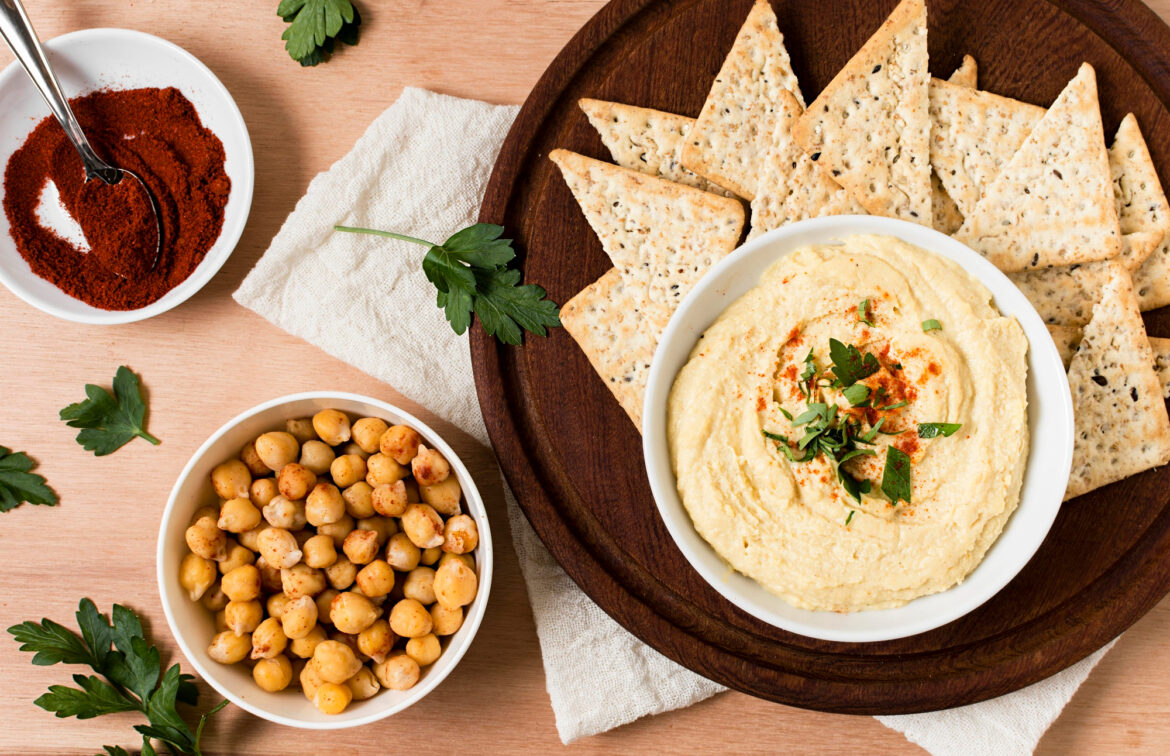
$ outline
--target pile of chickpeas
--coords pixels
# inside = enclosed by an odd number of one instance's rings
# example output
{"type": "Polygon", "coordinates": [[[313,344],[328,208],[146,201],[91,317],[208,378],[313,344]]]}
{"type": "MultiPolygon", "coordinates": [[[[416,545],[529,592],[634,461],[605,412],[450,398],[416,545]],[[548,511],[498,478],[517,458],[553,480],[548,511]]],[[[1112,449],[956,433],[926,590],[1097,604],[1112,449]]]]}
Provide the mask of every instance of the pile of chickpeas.
{"type": "Polygon", "coordinates": [[[288,420],[285,430],[265,433],[243,447],[239,457],[216,466],[210,476],[220,506],[199,508],[186,532],[187,554],[180,565],[179,582],[187,594],[215,614],[216,633],[208,646],[209,657],[222,664],[250,663],[255,683],[270,693],[295,685],[325,714],[341,714],[353,700],[368,699],[382,688],[409,690],[442,652],[441,637],[455,634],[464,620],[463,608],[475,599],[478,583],[474,553],[479,541],[476,522],[461,510],[462,491],[446,459],[411,428],[367,416],[354,422],[343,412],[326,408],[310,418],[288,420]]]}

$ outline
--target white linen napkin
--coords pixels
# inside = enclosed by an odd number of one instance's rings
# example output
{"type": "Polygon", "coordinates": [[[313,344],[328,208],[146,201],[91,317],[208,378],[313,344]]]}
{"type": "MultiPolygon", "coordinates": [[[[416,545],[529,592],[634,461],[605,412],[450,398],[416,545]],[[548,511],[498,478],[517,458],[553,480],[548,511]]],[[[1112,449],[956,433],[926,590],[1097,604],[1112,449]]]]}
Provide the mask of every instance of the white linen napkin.
{"type": "MultiPolygon", "coordinates": [[[[234,294],[235,299],[279,327],[378,378],[489,446],[489,441],[477,402],[467,341],[453,333],[435,303],[435,292],[420,270],[423,248],[392,240],[332,232],[333,224],[379,227],[438,242],[474,221],[494,160],[518,109],[407,88],[397,102],[378,117],[347,155],[314,180],[265,253],[234,294]]],[[[558,566],[536,536],[505,484],[509,524],[532,606],[558,732],[565,743],[621,725],[641,717],[687,706],[725,689],[685,669],[637,640],[593,603],[558,566]]],[[[943,712],[877,718],[935,754],[1029,754],[1107,648],[1040,684],[991,701],[943,712]]]]}

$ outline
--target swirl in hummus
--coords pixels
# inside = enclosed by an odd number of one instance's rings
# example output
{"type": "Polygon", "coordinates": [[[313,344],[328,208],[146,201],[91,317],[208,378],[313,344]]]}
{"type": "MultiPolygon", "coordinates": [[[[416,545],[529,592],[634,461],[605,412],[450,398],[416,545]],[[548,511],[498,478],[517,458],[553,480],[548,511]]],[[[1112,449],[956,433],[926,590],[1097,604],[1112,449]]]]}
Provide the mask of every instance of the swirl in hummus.
{"type": "Polygon", "coordinates": [[[668,439],[680,496],[698,531],[731,566],[799,608],[842,612],[892,607],[957,585],[979,564],[1019,502],[1029,439],[1026,398],[1026,339],[1020,324],[995,310],[988,289],[954,263],[892,237],[853,236],[841,244],[801,248],[779,260],[705,332],[673,385],[668,404],[668,439]],[[838,357],[844,344],[865,359],[864,378],[842,381],[831,358],[831,339],[838,357]],[[862,450],[838,463],[833,454],[844,436],[846,448],[862,450]],[[801,449],[820,428],[829,428],[821,440],[801,449]],[[951,435],[936,432],[942,422],[951,435]]]}

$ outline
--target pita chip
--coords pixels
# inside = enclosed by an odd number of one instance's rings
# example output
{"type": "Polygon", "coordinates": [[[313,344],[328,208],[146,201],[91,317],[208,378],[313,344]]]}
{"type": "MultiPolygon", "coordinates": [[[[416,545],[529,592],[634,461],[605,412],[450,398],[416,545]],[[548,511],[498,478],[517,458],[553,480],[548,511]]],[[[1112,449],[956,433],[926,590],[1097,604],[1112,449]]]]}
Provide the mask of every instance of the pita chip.
{"type": "Polygon", "coordinates": [[[976,89],[977,85],[977,64],[975,59],[970,55],[964,55],[963,59],[960,65],[947,80],[951,83],[963,87],[971,89],[976,89]]]}
{"type": "MultiPolygon", "coordinates": [[[[957,204],[944,187],[936,172],[932,171],[931,177],[933,228],[948,235],[952,234],[962,226],[963,216],[957,204]]],[[[949,77],[948,82],[957,86],[972,89],[976,88],[977,69],[975,59],[969,55],[965,55],[962,64],[949,77]]]]}
{"type": "Polygon", "coordinates": [[[1083,328],[1074,326],[1047,325],[1048,330],[1056,346],[1066,370],[1069,365],[1083,334],[1083,328]]]}
{"type": "Polygon", "coordinates": [[[1120,221],[1123,234],[1144,231],[1162,231],[1163,235],[1154,252],[1134,274],[1134,284],[1142,310],[1149,310],[1170,304],[1170,208],[1146,144],[1135,117],[1131,113],[1123,119],[1109,153],[1115,193],[1120,210],[1120,221]]]}
{"type": "Polygon", "coordinates": [[[758,164],[772,130],[774,108],[780,91],[790,91],[802,105],[803,98],[779,29],[776,17],[768,0],[756,0],[716,78],[698,118],[681,153],[682,164],[688,169],[748,200],[752,199],[759,180],[758,164]]]}
{"type": "Polygon", "coordinates": [[[1170,399],[1170,338],[1160,338],[1150,337],[1149,341],[1154,354],[1155,362],[1155,370],[1162,385],[1164,398],[1170,399]]]}

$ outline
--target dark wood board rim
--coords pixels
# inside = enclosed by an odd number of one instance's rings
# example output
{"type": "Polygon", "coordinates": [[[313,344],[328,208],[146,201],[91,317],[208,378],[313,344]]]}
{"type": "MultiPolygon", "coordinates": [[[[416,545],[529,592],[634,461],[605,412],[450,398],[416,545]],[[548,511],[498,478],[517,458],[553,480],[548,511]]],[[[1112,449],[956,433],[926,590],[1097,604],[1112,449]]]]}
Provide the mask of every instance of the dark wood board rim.
{"type": "MultiPolygon", "coordinates": [[[[1170,571],[1160,575],[1156,567],[1170,558],[1170,511],[1163,511],[1142,535],[1139,543],[1076,597],[1006,634],[983,640],[978,647],[953,649],[963,659],[951,672],[904,690],[892,688],[887,680],[864,680],[864,665],[840,674],[824,668],[812,679],[749,652],[745,642],[740,655],[712,645],[698,635],[703,618],[695,616],[684,596],[656,609],[640,597],[672,593],[640,565],[610,558],[584,546],[608,541],[604,529],[586,515],[570,515],[558,509],[549,491],[556,487],[532,463],[523,438],[538,442],[546,430],[524,401],[510,348],[499,344],[476,325],[471,334],[471,351],[478,395],[487,428],[508,481],[538,535],[573,580],[613,618],[663,655],[725,686],[788,705],[852,714],[895,714],[920,712],[968,704],[1002,695],[1044,679],[1096,651],[1130,626],[1170,591],[1170,571]],[[988,656],[988,647],[1010,644],[1010,663],[988,656]],[[1041,628],[1020,643],[1016,636],[1027,627],[1041,628]]],[[[532,153],[534,136],[588,61],[624,26],[662,0],[612,0],[587,23],[552,62],[524,104],[502,148],[486,191],[479,220],[501,224],[532,153]]],[[[1065,0],[1057,5],[1121,54],[1164,103],[1170,103],[1170,28],[1139,0],[1065,0]]],[[[838,657],[845,666],[865,658],[864,644],[841,644],[838,657]]],[[[912,655],[882,662],[912,662],[912,655]]]]}

